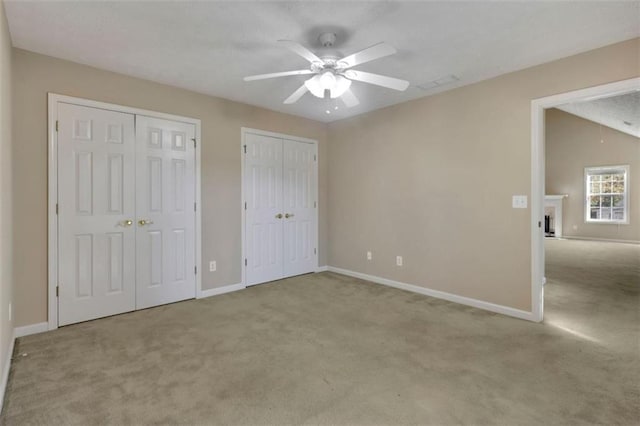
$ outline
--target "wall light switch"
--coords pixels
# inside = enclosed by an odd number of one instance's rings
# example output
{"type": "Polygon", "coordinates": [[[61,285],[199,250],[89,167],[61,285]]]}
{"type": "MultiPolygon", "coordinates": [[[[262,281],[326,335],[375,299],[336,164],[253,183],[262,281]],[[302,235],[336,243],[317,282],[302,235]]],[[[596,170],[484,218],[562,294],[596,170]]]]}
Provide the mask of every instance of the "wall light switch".
{"type": "Polygon", "coordinates": [[[215,272],[217,268],[217,266],[216,261],[210,261],[209,268],[210,272],[215,272]]]}
{"type": "Polygon", "coordinates": [[[514,195],[512,198],[512,207],[515,208],[523,208],[521,209],[527,208],[527,196],[525,195],[514,195]]]}
{"type": "Polygon", "coordinates": [[[403,260],[402,256],[397,256],[396,259],[396,265],[399,266],[403,266],[403,260]]]}

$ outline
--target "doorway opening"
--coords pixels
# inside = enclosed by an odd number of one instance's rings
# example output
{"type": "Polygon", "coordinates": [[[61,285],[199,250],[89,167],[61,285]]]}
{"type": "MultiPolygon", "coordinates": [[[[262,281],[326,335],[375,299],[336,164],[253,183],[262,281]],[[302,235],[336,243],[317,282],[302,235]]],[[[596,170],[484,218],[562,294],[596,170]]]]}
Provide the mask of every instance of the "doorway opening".
{"type": "MultiPolygon", "coordinates": [[[[552,244],[570,235],[579,236],[575,232],[593,225],[616,221],[618,226],[629,226],[624,222],[638,223],[638,211],[625,211],[620,194],[590,192],[592,188],[600,191],[604,188],[610,192],[615,179],[617,183],[634,175],[634,171],[625,169],[625,162],[608,160],[609,164],[591,164],[579,167],[580,171],[578,189],[572,189],[571,185],[548,186],[546,170],[547,162],[555,169],[563,170],[563,162],[567,163],[576,157],[576,152],[552,150],[547,154],[546,140],[548,123],[558,115],[566,114],[566,109],[595,109],[583,107],[589,102],[593,104],[615,103],[622,96],[636,96],[640,91],[640,77],[538,99],[532,101],[532,219],[531,223],[532,241],[532,314],[534,321],[542,321],[544,316],[544,284],[547,280],[545,272],[545,243],[552,244]],[[575,213],[576,205],[580,205],[579,220],[575,213]]],[[[567,139],[568,135],[561,135],[560,139],[567,139]]],[[[597,238],[591,233],[589,239],[597,238]]]]}

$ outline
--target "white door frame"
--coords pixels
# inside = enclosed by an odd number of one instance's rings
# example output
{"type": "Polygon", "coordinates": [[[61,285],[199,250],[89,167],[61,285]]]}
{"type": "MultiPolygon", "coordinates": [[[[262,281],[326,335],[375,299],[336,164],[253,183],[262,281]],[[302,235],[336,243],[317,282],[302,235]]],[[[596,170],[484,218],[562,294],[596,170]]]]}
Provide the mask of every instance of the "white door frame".
{"type": "Polygon", "coordinates": [[[315,221],[316,225],[313,230],[317,248],[316,257],[316,272],[319,272],[319,255],[320,251],[319,240],[319,217],[318,212],[320,208],[318,186],[318,164],[319,160],[318,153],[318,141],[312,139],[245,127],[241,127],[241,134],[240,148],[241,158],[241,204],[240,208],[241,212],[241,268],[242,288],[246,287],[246,270],[245,266],[246,252],[245,230],[246,222],[246,212],[244,206],[245,200],[244,155],[245,135],[249,133],[264,136],[291,140],[315,145],[314,146],[314,154],[316,158],[314,169],[315,191],[316,196],[315,221]]]}
{"type": "Polygon", "coordinates": [[[550,207],[554,208],[554,236],[546,238],[562,238],[563,234],[563,199],[569,196],[565,194],[566,195],[545,195],[545,204],[544,208],[550,207]]]}
{"type": "Polygon", "coordinates": [[[58,115],[58,103],[62,102],[71,104],[163,119],[182,122],[195,125],[196,148],[195,153],[195,200],[196,204],[195,221],[195,261],[197,270],[196,279],[196,298],[202,297],[201,268],[201,153],[201,120],[187,117],[107,103],[86,99],[52,93],[48,93],[48,330],[58,329],[58,299],[56,293],[56,288],[58,284],[58,219],[56,208],[58,197],[57,144],[57,136],[56,123],[58,115]]]}
{"type": "Polygon", "coordinates": [[[538,322],[543,321],[544,300],[543,285],[545,265],[544,244],[544,228],[539,224],[544,224],[545,170],[545,110],[565,103],[598,99],[640,90],[640,77],[620,81],[532,100],[531,105],[531,234],[532,307],[531,320],[538,322]]]}

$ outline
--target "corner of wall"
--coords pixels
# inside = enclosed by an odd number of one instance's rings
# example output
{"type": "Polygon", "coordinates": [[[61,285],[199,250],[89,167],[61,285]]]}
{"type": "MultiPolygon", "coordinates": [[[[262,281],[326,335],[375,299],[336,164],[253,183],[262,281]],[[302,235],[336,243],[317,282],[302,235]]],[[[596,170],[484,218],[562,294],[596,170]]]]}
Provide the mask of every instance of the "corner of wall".
{"type": "Polygon", "coordinates": [[[0,0],[0,411],[4,400],[4,395],[8,378],[14,342],[13,317],[13,293],[12,246],[13,242],[12,223],[12,94],[12,45],[5,13],[4,2],[0,0]]]}

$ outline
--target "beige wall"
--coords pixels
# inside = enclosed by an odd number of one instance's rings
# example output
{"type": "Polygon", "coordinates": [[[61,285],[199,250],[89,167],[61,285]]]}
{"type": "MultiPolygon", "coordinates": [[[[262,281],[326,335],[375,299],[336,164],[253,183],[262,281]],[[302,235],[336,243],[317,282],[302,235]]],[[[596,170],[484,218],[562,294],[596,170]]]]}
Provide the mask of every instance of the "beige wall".
{"type": "Polygon", "coordinates": [[[532,99],[638,76],[640,39],[635,39],[436,95],[401,104],[331,124],[329,128],[329,265],[530,311],[531,307],[531,265],[530,209],[511,209],[511,196],[517,194],[531,195],[530,119],[532,99]],[[396,254],[404,257],[404,267],[395,266],[396,254]],[[366,250],[373,250],[373,261],[366,261],[366,250]]]}
{"type": "Polygon", "coordinates": [[[12,177],[11,148],[11,94],[12,90],[11,83],[11,43],[4,11],[4,3],[0,1],[0,380],[4,379],[3,374],[8,374],[4,369],[7,358],[12,355],[8,353],[13,335],[13,325],[9,318],[9,305],[12,301],[12,289],[13,285],[12,270],[12,189],[11,181],[12,177]]]}
{"type": "Polygon", "coordinates": [[[600,125],[557,109],[551,109],[546,111],[546,144],[545,148],[546,162],[546,194],[566,194],[570,196],[563,201],[563,235],[569,237],[592,238],[640,241],[640,213],[638,209],[640,196],[640,139],[607,127],[602,126],[602,144],[600,125]],[[584,207],[585,194],[584,179],[584,167],[604,165],[630,165],[629,225],[586,223],[584,207]]]}
{"type": "Polygon", "coordinates": [[[320,263],[345,268],[530,311],[530,210],[511,210],[511,195],[530,194],[530,103],[532,99],[640,75],[639,64],[639,39],[635,39],[458,89],[327,125],[307,120],[14,49],[14,195],[15,237],[16,324],[23,325],[46,321],[46,193],[47,187],[46,92],[53,92],[200,118],[203,123],[202,159],[203,163],[203,261],[218,260],[218,272],[203,275],[203,289],[240,282],[240,160],[239,141],[241,125],[318,139],[320,172],[320,263]],[[395,255],[404,255],[404,267],[395,267],[395,255]],[[374,261],[366,262],[365,251],[373,250],[374,261]]]}
{"type": "Polygon", "coordinates": [[[310,120],[271,111],[93,68],[20,50],[14,49],[14,166],[14,206],[16,305],[16,322],[18,326],[47,321],[47,311],[47,92],[52,92],[202,119],[202,188],[203,210],[202,257],[204,265],[210,260],[217,260],[217,273],[203,272],[203,289],[241,283],[240,148],[240,128],[244,126],[311,138],[319,140],[319,262],[325,266],[327,257],[327,198],[326,125],[310,120]]]}

